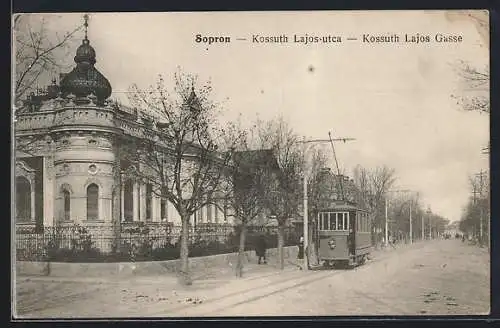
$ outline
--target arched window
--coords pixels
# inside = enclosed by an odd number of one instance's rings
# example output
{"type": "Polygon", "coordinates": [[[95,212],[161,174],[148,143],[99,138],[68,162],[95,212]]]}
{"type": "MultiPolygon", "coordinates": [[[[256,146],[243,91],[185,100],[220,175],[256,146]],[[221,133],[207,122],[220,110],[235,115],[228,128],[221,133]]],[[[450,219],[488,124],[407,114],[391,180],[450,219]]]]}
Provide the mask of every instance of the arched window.
{"type": "Polygon", "coordinates": [[[31,186],[29,181],[24,177],[16,177],[16,218],[18,222],[26,222],[30,221],[31,217],[31,206],[32,208],[31,199],[31,186]]]}
{"type": "Polygon", "coordinates": [[[99,187],[95,184],[90,184],[87,188],[87,220],[97,220],[98,218],[98,199],[99,187]]]}
{"type": "Polygon", "coordinates": [[[124,200],[122,200],[124,203],[124,218],[126,222],[132,222],[133,220],[134,203],[133,194],[133,181],[129,180],[128,179],[125,183],[124,188],[124,200]]]}
{"type": "Polygon", "coordinates": [[[146,187],[146,220],[152,220],[153,213],[152,204],[153,191],[152,184],[147,184],[146,187]]]}
{"type": "Polygon", "coordinates": [[[71,220],[70,209],[70,194],[68,190],[63,190],[62,195],[63,193],[64,211],[64,219],[65,221],[69,221],[71,220]]]}

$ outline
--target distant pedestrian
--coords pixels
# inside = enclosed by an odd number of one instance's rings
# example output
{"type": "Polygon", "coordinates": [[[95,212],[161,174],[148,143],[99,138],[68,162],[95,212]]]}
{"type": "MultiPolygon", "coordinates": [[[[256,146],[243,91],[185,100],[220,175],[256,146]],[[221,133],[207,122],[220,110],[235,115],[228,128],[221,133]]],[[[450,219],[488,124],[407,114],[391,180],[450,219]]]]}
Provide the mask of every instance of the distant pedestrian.
{"type": "Polygon", "coordinates": [[[261,234],[258,238],[256,245],[256,254],[258,258],[258,264],[261,264],[261,261],[263,261],[263,264],[267,264],[266,258],[266,254],[267,246],[265,235],[261,234]]]}
{"type": "Polygon", "coordinates": [[[298,266],[300,270],[302,270],[304,265],[304,238],[302,235],[299,240],[298,249],[298,257],[297,255],[298,262],[298,266]]]}
{"type": "Polygon", "coordinates": [[[304,258],[304,238],[302,235],[299,240],[298,248],[299,248],[298,254],[298,258],[299,260],[303,260],[304,258]]]}
{"type": "Polygon", "coordinates": [[[395,249],[396,239],[395,237],[389,237],[389,245],[394,249],[395,249]]]}

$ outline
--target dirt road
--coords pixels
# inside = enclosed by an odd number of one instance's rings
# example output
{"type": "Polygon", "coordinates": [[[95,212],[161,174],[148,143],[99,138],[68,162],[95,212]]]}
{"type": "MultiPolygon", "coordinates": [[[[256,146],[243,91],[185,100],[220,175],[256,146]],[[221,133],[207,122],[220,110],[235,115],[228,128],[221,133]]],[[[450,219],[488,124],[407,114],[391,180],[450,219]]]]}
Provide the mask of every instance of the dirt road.
{"type": "Polygon", "coordinates": [[[292,266],[281,272],[272,267],[262,268],[243,279],[222,276],[217,279],[198,280],[191,287],[179,287],[174,277],[146,277],[123,280],[102,279],[98,281],[81,279],[55,280],[48,278],[19,278],[17,288],[17,312],[24,317],[136,317],[219,316],[251,316],[320,315],[324,316],[347,315],[411,315],[488,314],[490,303],[489,254],[483,249],[467,245],[455,240],[436,240],[375,253],[372,261],[353,270],[315,271],[301,271],[292,266]]]}

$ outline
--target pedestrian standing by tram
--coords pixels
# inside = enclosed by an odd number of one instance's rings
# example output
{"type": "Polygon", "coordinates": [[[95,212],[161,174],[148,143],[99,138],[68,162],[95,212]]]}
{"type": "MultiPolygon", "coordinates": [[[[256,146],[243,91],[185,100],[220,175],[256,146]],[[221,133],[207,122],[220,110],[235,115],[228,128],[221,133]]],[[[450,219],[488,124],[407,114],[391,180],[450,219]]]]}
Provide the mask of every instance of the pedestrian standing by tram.
{"type": "Polygon", "coordinates": [[[256,245],[256,249],[255,249],[257,257],[258,257],[258,264],[261,264],[261,260],[263,260],[263,264],[267,264],[266,257],[266,252],[267,246],[266,239],[264,234],[260,234],[262,235],[259,235],[256,245]]]}
{"type": "Polygon", "coordinates": [[[299,264],[300,269],[302,269],[304,257],[304,238],[302,235],[299,240],[298,249],[298,255],[297,257],[299,264]]]}

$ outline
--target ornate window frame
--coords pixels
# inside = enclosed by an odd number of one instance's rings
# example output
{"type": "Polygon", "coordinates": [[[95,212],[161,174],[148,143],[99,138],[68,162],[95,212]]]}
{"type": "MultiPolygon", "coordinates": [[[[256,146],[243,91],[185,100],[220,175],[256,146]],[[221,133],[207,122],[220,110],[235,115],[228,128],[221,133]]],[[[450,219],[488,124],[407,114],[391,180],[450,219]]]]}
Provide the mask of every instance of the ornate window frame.
{"type": "Polygon", "coordinates": [[[20,176],[25,177],[29,182],[33,190],[35,179],[35,169],[34,169],[27,165],[24,161],[19,160],[17,161],[16,162],[16,177],[20,176]]]}
{"type": "MultiPolygon", "coordinates": [[[[35,178],[36,170],[32,168],[23,161],[18,159],[16,162],[16,169],[15,174],[16,178],[21,177],[25,178],[28,182],[30,187],[30,217],[28,221],[17,222],[17,214],[16,217],[16,224],[35,224],[35,178]]],[[[16,209],[17,212],[17,206],[16,209]]]]}
{"type": "Polygon", "coordinates": [[[101,203],[102,195],[102,191],[103,193],[102,187],[99,183],[95,181],[88,181],[92,179],[89,179],[85,185],[84,192],[85,190],[86,208],[86,212],[85,221],[90,222],[101,221],[102,215],[101,216],[102,206],[102,201],[101,203]],[[98,186],[97,187],[97,217],[94,219],[89,219],[88,206],[89,199],[88,198],[88,188],[92,185],[98,186]]]}
{"type": "Polygon", "coordinates": [[[71,201],[73,197],[74,193],[72,188],[70,184],[68,183],[62,183],[59,188],[59,193],[58,197],[60,206],[60,213],[62,213],[60,220],[64,221],[65,222],[69,222],[73,221],[71,218],[71,201]],[[66,190],[69,194],[70,198],[69,215],[69,220],[67,220],[65,210],[65,197],[64,193],[66,190]]]}

